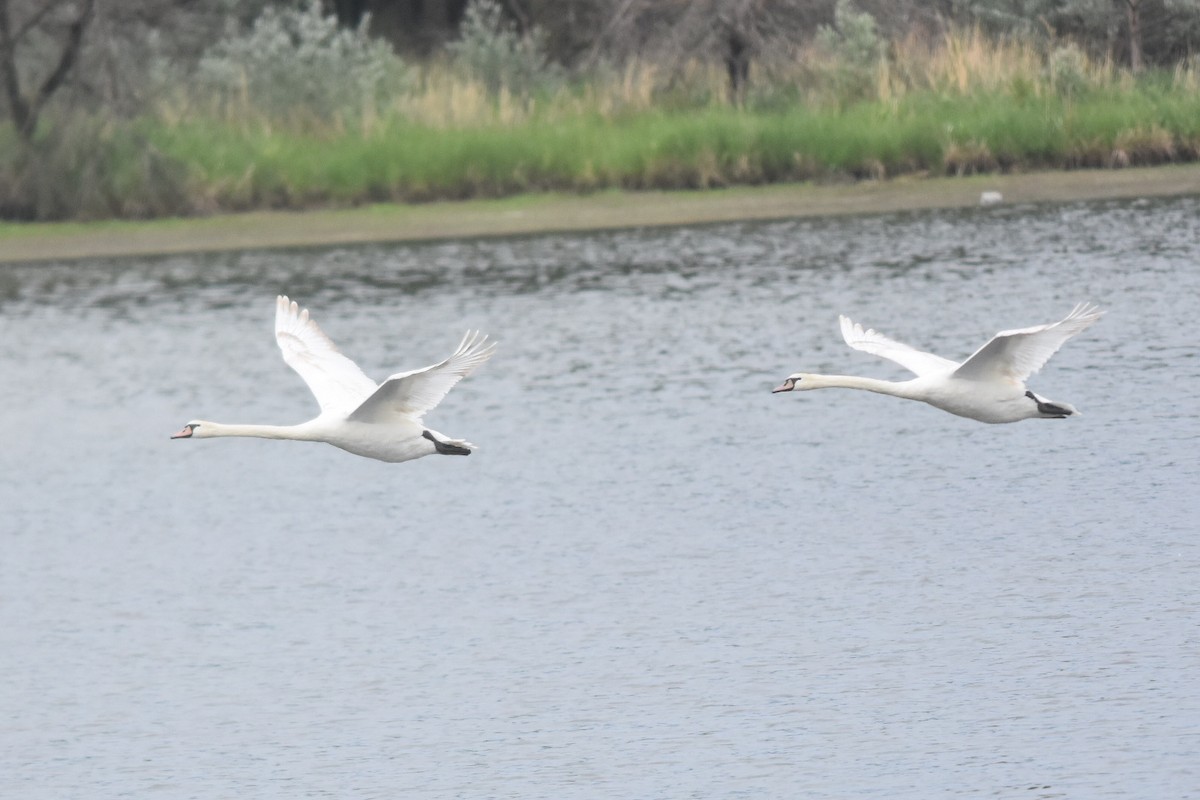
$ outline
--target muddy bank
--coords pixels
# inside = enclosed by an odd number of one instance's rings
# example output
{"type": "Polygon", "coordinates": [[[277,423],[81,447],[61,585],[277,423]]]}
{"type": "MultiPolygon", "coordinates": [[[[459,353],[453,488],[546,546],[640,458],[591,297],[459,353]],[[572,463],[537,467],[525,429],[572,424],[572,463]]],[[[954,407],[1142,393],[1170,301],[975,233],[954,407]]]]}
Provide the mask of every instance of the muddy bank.
{"type": "Polygon", "coordinates": [[[1000,192],[1005,204],[1200,194],[1200,164],[1148,168],[977,176],[962,178],[917,178],[838,185],[797,184],[687,192],[605,192],[592,195],[532,195],[496,201],[441,202],[417,205],[379,205],[354,209],[299,212],[261,212],[200,218],[136,222],[0,224],[0,263],[263,248],[287,248],[373,242],[408,241],[691,224],[975,206],[984,192],[1000,192]]]}

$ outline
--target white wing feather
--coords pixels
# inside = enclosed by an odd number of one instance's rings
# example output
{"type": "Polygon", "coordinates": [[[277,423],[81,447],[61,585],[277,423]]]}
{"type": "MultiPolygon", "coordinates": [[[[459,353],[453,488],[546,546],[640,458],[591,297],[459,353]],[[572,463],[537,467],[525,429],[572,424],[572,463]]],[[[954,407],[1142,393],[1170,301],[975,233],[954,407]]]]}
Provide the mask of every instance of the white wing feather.
{"type": "Polygon", "coordinates": [[[323,413],[334,412],[347,414],[358,406],[376,390],[376,384],[352,361],[340,353],[332,342],[309,316],[309,312],[285,296],[278,296],[274,333],[285,362],[297,372],[313,393],[323,413]]]}
{"type": "Polygon", "coordinates": [[[1002,380],[1021,383],[1041,368],[1068,339],[1085,330],[1099,319],[1104,312],[1090,303],[1080,303],[1061,321],[1050,324],[1000,332],[959,366],[953,377],[971,380],[1002,380]]]}
{"type": "Polygon", "coordinates": [[[427,412],[437,406],[455,384],[489,359],[495,351],[496,343],[488,343],[488,337],[478,332],[468,331],[453,354],[444,361],[426,368],[393,375],[386,380],[349,415],[351,420],[369,422],[383,422],[400,417],[419,419],[427,412]]]}
{"type": "Polygon", "coordinates": [[[933,354],[917,350],[908,345],[897,342],[871,329],[865,329],[842,314],[839,318],[843,337],[848,345],[855,349],[888,359],[904,367],[919,376],[923,376],[948,373],[958,367],[957,363],[933,354]]]}

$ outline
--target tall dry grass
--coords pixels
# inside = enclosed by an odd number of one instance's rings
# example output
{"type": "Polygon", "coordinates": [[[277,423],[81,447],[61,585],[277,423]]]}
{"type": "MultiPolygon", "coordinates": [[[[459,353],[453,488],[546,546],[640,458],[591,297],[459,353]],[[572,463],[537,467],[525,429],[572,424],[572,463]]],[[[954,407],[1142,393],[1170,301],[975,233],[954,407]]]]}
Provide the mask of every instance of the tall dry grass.
{"type": "MultiPolygon", "coordinates": [[[[551,124],[587,116],[610,121],[631,115],[727,107],[727,78],[722,64],[697,59],[669,69],[654,61],[634,60],[617,69],[602,68],[546,91],[517,94],[504,87],[492,92],[484,80],[465,76],[446,60],[435,60],[415,67],[415,78],[383,104],[365,106],[356,112],[319,115],[301,108],[268,115],[247,92],[217,101],[185,91],[186,86],[161,99],[154,116],[167,126],[198,119],[226,124],[341,136],[349,130],[372,131],[388,118],[440,130],[521,125],[535,121],[551,124]]],[[[746,112],[776,110],[783,106],[842,107],[865,100],[892,104],[914,94],[931,93],[947,96],[1010,94],[1019,99],[1114,87],[1133,88],[1133,78],[1109,59],[1096,60],[1069,43],[1037,43],[1027,40],[991,38],[978,28],[959,28],[933,38],[913,33],[889,45],[887,57],[869,66],[867,90],[859,97],[842,97],[836,75],[843,66],[834,55],[809,47],[764,57],[753,72],[746,112]]],[[[1171,84],[1180,92],[1200,90],[1200,59],[1180,63],[1171,74],[1171,84]]]]}
{"type": "Polygon", "coordinates": [[[879,88],[889,96],[901,96],[913,91],[930,91],[963,95],[975,92],[1005,91],[1019,81],[1044,89],[1051,88],[1044,79],[1047,52],[1029,40],[991,39],[976,28],[951,30],[933,41],[911,34],[894,44],[892,62],[895,66],[879,88]]]}

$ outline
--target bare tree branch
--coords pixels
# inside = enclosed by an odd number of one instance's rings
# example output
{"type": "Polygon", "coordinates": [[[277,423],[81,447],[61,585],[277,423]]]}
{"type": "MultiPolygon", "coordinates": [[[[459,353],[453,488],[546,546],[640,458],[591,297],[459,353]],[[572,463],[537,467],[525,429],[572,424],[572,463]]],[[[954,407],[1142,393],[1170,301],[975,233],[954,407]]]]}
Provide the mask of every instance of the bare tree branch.
{"type": "Polygon", "coordinates": [[[599,59],[603,48],[608,42],[609,36],[620,26],[624,25],[637,0],[622,0],[621,5],[612,13],[604,27],[594,39],[583,61],[586,66],[593,66],[599,59]]]}
{"type": "Polygon", "coordinates": [[[1129,32],[1130,64],[1131,71],[1138,72],[1142,70],[1142,43],[1140,7],[1142,0],[1125,0],[1129,32]]]}
{"type": "Polygon", "coordinates": [[[530,15],[522,6],[518,0],[503,0],[502,5],[513,17],[516,21],[518,30],[522,35],[527,34],[533,25],[530,15]]]}
{"type": "Polygon", "coordinates": [[[47,3],[34,13],[25,23],[21,25],[13,35],[12,40],[14,44],[18,43],[27,33],[35,27],[50,13],[58,7],[69,0],[53,0],[47,3]]]}
{"type": "Polygon", "coordinates": [[[28,115],[28,105],[22,97],[16,63],[15,44],[10,27],[8,0],[0,0],[0,80],[3,84],[5,94],[13,120],[19,130],[24,128],[28,115]]]}
{"type": "Polygon", "coordinates": [[[59,62],[54,70],[43,83],[35,96],[35,106],[40,106],[62,83],[77,59],[82,41],[83,34],[94,10],[95,0],[84,0],[84,8],[81,14],[69,27],[67,36],[59,62]]]}
{"type": "Polygon", "coordinates": [[[53,0],[42,8],[13,35],[8,0],[0,0],[0,79],[3,83],[13,121],[21,137],[27,141],[31,140],[36,129],[39,116],[46,102],[62,84],[78,59],[84,33],[94,11],[95,0],[83,0],[83,7],[78,17],[69,25],[58,63],[28,100],[22,93],[17,67],[16,42],[32,28],[31,24],[43,19],[50,9],[59,5],[63,0],[53,0]]]}

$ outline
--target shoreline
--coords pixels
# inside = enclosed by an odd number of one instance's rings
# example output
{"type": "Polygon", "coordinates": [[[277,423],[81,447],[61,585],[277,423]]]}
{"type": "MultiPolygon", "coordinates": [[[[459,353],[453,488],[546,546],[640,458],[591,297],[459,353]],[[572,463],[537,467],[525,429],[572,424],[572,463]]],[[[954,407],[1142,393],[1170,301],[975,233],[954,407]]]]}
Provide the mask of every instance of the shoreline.
{"type": "Polygon", "coordinates": [[[349,209],[300,211],[259,211],[203,217],[85,223],[0,223],[0,264],[244,250],[322,247],[351,244],[427,241],[702,224],[979,206],[982,191],[1000,192],[1006,205],[1200,194],[1200,163],[1140,168],[1040,172],[959,177],[914,177],[833,185],[785,184],[687,191],[607,191],[589,195],[537,194],[494,200],[468,200],[406,205],[375,205],[349,209]]]}

